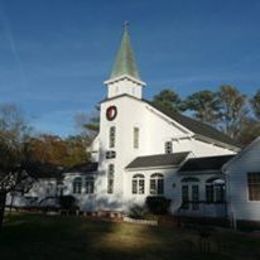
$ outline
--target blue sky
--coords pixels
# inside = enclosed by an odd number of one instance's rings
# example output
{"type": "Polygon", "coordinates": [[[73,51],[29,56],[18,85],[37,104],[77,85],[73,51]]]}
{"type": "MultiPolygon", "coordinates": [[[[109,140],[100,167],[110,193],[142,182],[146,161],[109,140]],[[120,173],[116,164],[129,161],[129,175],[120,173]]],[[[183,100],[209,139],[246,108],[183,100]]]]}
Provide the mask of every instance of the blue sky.
{"type": "Polygon", "coordinates": [[[222,84],[232,84],[248,95],[252,95],[260,85],[260,0],[227,0],[223,1],[197,0],[145,0],[113,1],[97,0],[93,1],[81,0],[0,0],[0,103],[15,103],[24,111],[29,121],[37,131],[59,134],[63,136],[75,133],[73,117],[78,112],[91,113],[96,103],[105,97],[106,93],[103,81],[107,79],[113,63],[122,32],[122,25],[125,20],[130,21],[130,33],[142,79],[147,82],[145,97],[150,98],[164,88],[172,88],[183,97],[202,89],[215,89],[222,84]]]}

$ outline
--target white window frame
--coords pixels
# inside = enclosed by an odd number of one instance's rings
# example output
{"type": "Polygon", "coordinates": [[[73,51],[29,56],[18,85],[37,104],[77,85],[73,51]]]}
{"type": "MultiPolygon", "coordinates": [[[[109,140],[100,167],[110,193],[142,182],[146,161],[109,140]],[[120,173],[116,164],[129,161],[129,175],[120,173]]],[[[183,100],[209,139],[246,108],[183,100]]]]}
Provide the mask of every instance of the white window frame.
{"type": "Polygon", "coordinates": [[[115,147],[116,139],[116,128],[115,126],[111,126],[109,129],[109,148],[113,148],[115,147]]]}
{"type": "Polygon", "coordinates": [[[145,194],[145,176],[142,174],[135,174],[132,179],[132,194],[145,194]]]}
{"type": "Polygon", "coordinates": [[[107,193],[109,194],[113,194],[114,192],[114,178],[115,166],[114,164],[110,164],[108,165],[107,178],[107,193]]]}
{"type": "Polygon", "coordinates": [[[150,194],[153,195],[163,195],[164,193],[164,175],[160,173],[154,173],[156,174],[152,174],[150,178],[150,194]]]}
{"type": "Polygon", "coordinates": [[[133,130],[133,147],[136,149],[140,148],[139,147],[139,141],[140,129],[138,127],[134,127],[133,130]]]}

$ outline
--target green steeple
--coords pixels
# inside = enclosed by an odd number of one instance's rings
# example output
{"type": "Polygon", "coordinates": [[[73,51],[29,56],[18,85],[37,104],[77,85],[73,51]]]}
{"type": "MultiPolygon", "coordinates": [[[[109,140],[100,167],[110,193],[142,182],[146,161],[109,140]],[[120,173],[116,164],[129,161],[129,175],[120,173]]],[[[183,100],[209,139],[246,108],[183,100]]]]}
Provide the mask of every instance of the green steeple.
{"type": "Polygon", "coordinates": [[[123,36],[121,42],[119,50],[118,50],[116,58],[110,78],[111,79],[124,75],[128,75],[133,77],[139,80],[139,75],[137,67],[135,60],[133,49],[132,49],[129,35],[128,30],[128,24],[126,23],[125,22],[123,36]]]}

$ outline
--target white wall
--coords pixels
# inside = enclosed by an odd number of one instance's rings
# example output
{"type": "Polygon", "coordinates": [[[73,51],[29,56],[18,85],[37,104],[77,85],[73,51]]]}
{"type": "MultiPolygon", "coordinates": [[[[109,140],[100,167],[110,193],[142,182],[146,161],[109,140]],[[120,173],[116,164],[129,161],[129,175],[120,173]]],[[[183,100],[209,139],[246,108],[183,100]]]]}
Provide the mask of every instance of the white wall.
{"type": "Polygon", "coordinates": [[[187,151],[192,151],[194,156],[205,156],[229,154],[234,152],[227,149],[218,147],[201,141],[196,140],[192,137],[193,133],[178,124],[150,106],[146,102],[127,96],[122,96],[102,103],[100,113],[100,130],[98,138],[98,148],[99,146],[98,159],[99,165],[97,181],[97,195],[96,199],[100,209],[115,209],[122,210],[126,201],[132,198],[132,195],[126,192],[130,185],[125,168],[132,160],[139,156],[158,154],[164,154],[165,142],[175,139],[180,141],[173,141],[173,153],[187,151]],[[115,164],[115,185],[114,194],[107,194],[107,170],[110,163],[115,164]],[[116,141],[115,148],[109,149],[109,129],[112,125],[116,127],[116,141]],[[108,121],[106,117],[106,109],[112,105],[117,107],[118,112],[116,118],[112,121],[108,121]],[[133,147],[133,127],[138,127],[140,132],[139,143],[139,149],[133,147]],[[105,159],[105,153],[109,150],[116,151],[116,159],[105,159]]]}
{"type": "Polygon", "coordinates": [[[247,172],[260,172],[260,138],[258,141],[251,146],[247,148],[238,155],[227,167],[225,171],[227,175],[228,187],[228,197],[229,205],[228,209],[229,211],[229,215],[234,217],[238,220],[245,220],[260,221],[260,201],[250,201],[249,198],[247,180],[247,172]]]}
{"type": "Polygon", "coordinates": [[[107,85],[108,89],[108,98],[114,97],[117,96],[124,94],[127,94],[135,97],[141,99],[142,97],[142,90],[143,86],[136,80],[131,80],[130,77],[126,76],[127,77],[122,77],[122,79],[112,82],[107,85]]]}
{"type": "Polygon", "coordinates": [[[214,178],[224,178],[219,172],[214,172],[202,174],[181,175],[177,173],[178,168],[170,168],[166,169],[160,168],[156,169],[142,169],[131,171],[126,172],[128,185],[126,192],[126,197],[128,198],[125,204],[126,208],[125,207],[126,212],[129,208],[135,204],[144,205],[147,196],[151,196],[150,191],[150,181],[151,175],[155,173],[161,173],[164,177],[164,192],[163,196],[171,200],[170,212],[173,214],[177,214],[191,216],[202,216],[219,217],[223,217],[225,212],[225,204],[200,204],[198,210],[191,209],[179,212],[178,211],[182,204],[182,185],[189,185],[190,197],[191,199],[191,189],[192,185],[199,185],[199,201],[206,201],[206,195],[205,188],[207,180],[214,178]],[[145,176],[145,190],[144,194],[132,194],[132,179],[135,174],[141,174],[145,176]],[[199,179],[199,182],[187,182],[183,183],[182,179],[188,177],[194,177],[199,179]]]}

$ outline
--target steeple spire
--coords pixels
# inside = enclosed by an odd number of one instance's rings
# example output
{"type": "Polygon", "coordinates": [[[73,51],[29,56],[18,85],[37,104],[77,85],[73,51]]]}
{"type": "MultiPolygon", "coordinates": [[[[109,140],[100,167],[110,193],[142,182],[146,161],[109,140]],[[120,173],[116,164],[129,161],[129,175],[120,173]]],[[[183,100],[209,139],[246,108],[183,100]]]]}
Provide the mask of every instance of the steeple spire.
{"type": "Polygon", "coordinates": [[[121,42],[112,71],[111,75],[110,76],[110,80],[124,75],[127,75],[139,80],[140,80],[139,75],[139,74],[135,60],[133,49],[132,49],[129,35],[128,30],[129,23],[126,21],[124,24],[124,30],[121,42]]]}

